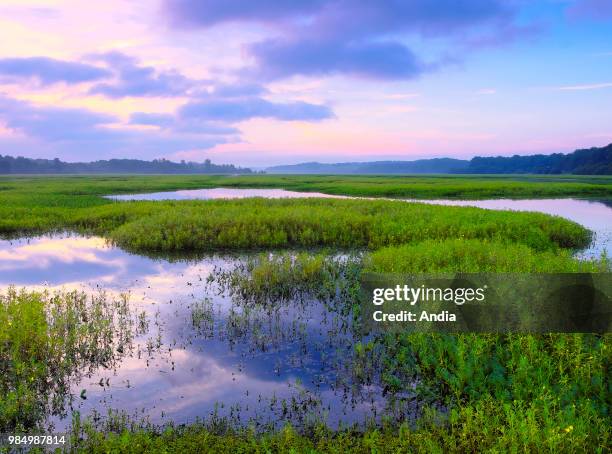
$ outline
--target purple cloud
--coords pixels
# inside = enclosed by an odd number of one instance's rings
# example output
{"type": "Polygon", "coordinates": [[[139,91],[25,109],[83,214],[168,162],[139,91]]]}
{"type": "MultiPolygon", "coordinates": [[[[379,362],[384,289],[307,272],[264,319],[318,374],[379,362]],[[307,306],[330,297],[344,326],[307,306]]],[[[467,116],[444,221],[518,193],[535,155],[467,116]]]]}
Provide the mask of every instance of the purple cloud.
{"type": "Polygon", "coordinates": [[[297,14],[306,14],[316,11],[325,4],[326,0],[314,0],[288,1],[268,0],[248,1],[206,0],[202,1],[192,0],[173,0],[164,2],[162,9],[165,17],[169,18],[170,22],[178,26],[191,26],[196,27],[213,25],[217,23],[229,21],[263,21],[276,20],[297,14]]]}
{"type": "Polygon", "coordinates": [[[164,127],[168,127],[174,124],[174,115],[170,114],[155,113],[137,112],[130,115],[129,124],[143,125],[164,127]]]}
{"type": "Polygon", "coordinates": [[[140,125],[157,126],[163,129],[169,129],[175,132],[212,135],[236,135],[240,133],[239,129],[229,126],[203,121],[197,118],[177,118],[177,116],[170,114],[136,112],[131,115],[129,123],[135,125],[140,125]]]}
{"type": "Polygon", "coordinates": [[[178,114],[181,119],[197,119],[211,121],[218,121],[231,123],[247,120],[253,118],[269,118],[286,121],[294,121],[298,120],[309,121],[316,121],[331,118],[335,115],[330,108],[324,105],[311,104],[305,102],[275,103],[259,98],[243,98],[245,99],[227,100],[221,99],[190,102],[180,108],[178,114]]]}
{"type": "Polygon", "coordinates": [[[232,98],[250,96],[259,96],[267,93],[268,91],[266,88],[259,84],[248,82],[244,83],[220,84],[213,86],[213,90],[208,95],[218,98],[232,98]]]}
{"type": "Polygon", "coordinates": [[[86,109],[47,107],[37,107],[26,102],[0,96],[0,117],[7,127],[20,132],[28,136],[34,137],[48,141],[62,141],[90,139],[99,139],[100,133],[113,134],[112,130],[105,129],[103,126],[117,121],[116,117],[109,115],[92,112],[86,109]]]}
{"type": "Polygon", "coordinates": [[[161,97],[182,96],[187,94],[191,88],[197,86],[200,82],[188,78],[176,71],[159,71],[152,67],[139,65],[137,60],[118,51],[90,56],[92,60],[105,62],[116,74],[117,81],[97,84],[90,89],[91,94],[100,94],[112,98],[119,98],[131,96],[141,97],[148,96],[157,96],[161,97]]]}
{"type": "Polygon", "coordinates": [[[290,76],[294,74],[299,74],[312,76],[341,73],[380,79],[413,78],[425,71],[427,65],[419,60],[410,49],[403,45],[395,42],[357,43],[314,41],[303,40],[291,42],[282,40],[271,40],[258,43],[250,48],[253,54],[261,64],[257,72],[267,78],[274,79],[290,76]]]}
{"type": "Polygon", "coordinates": [[[475,38],[491,42],[499,29],[505,29],[507,36],[521,37],[520,28],[514,24],[515,14],[514,2],[503,0],[413,0],[409,1],[381,0],[370,2],[359,0],[314,0],[305,2],[273,1],[254,2],[247,0],[164,0],[164,10],[174,26],[206,27],[229,22],[260,22],[275,26],[283,36],[250,45],[248,50],[257,63],[254,73],[261,77],[273,79],[296,75],[319,75],[340,73],[379,79],[410,79],[441,65],[448,57],[441,58],[431,63],[424,63],[405,43],[405,37],[417,35],[426,38],[434,37],[463,42],[475,38]],[[509,33],[516,28],[517,33],[509,33]]]}
{"type": "Polygon", "coordinates": [[[60,82],[72,84],[94,81],[110,77],[113,74],[106,69],[95,66],[82,63],[65,61],[44,57],[29,57],[25,58],[8,58],[0,59],[0,78],[9,80],[34,79],[42,85],[48,85],[60,82]]]}

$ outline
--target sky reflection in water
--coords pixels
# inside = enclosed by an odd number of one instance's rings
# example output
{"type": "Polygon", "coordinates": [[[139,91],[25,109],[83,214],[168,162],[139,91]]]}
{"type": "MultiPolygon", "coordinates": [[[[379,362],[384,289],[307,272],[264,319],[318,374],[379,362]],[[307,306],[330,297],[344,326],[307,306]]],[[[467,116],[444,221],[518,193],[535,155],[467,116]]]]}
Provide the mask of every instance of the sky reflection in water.
{"type": "Polygon", "coordinates": [[[266,189],[212,188],[208,189],[182,190],[150,193],[114,195],[106,197],[115,200],[146,200],[150,201],[169,200],[201,200],[224,199],[239,199],[252,197],[275,198],[348,198],[350,197],[332,195],[316,192],[299,192],[280,189],[266,189]]]}
{"type": "MultiPolygon", "coordinates": [[[[350,391],[349,365],[353,342],[349,334],[337,331],[331,316],[319,303],[284,308],[275,318],[264,312],[253,316],[254,321],[244,333],[236,335],[224,326],[232,308],[231,299],[206,286],[206,278],[215,267],[229,268],[237,259],[213,257],[192,261],[170,261],[133,255],[109,245],[101,237],[47,236],[13,241],[0,241],[0,291],[10,285],[20,287],[96,291],[101,288],[110,295],[129,291],[131,307],[137,312],[145,312],[149,321],[148,333],[137,338],[137,347],[133,353],[124,358],[117,370],[102,370],[74,385],[74,407],[86,416],[95,410],[104,415],[107,408],[123,410],[132,415],[145,416],[155,423],[192,421],[198,417],[206,418],[216,410],[220,416],[231,416],[237,423],[246,423],[248,418],[255,418],[264,423],[299,419],[311,412],[326,418],[329,424],[361,422],[372,415],[372,409],[381,410],[383,399],[379,387],[358,387],[350,391]],[[206,297],[211,299],[215,315],[214,335],[203,335],[192,327],[192,307],[206,297]],[[294,398],[303,406],[303,415],[283,413],[281,401],[294,398]],[[78,399],[81,389],[86,389],[87,399],[78,399]],[[110,386],[100,385],[108,379],[110,386]]],[[[55,419],[56,429],[66,428],[68,420],[55,419]]]]}

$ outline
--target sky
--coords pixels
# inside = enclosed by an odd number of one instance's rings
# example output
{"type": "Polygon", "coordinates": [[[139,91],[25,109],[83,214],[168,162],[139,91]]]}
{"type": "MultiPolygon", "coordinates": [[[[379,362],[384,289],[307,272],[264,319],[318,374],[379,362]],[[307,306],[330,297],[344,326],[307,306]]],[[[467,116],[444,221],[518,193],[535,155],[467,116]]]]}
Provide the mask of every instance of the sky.
{"type": "Polygon", "coordinates": [[[550,153],[606,145],[612,141],[612,0],[107,0],[103,2],[20,0],[0,0],[0,154],[72,161],[123,158],[204,161],[256,167],[314,161],[333,162],[550,153]]]}

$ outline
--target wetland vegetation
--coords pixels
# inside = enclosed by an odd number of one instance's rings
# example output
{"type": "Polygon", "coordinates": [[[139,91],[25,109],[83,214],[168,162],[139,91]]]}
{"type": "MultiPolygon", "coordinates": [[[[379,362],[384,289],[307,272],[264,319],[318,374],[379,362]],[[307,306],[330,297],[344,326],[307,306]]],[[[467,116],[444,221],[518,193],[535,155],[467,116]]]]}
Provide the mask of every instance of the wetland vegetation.
{"type": "MultiPolygon", "coordinates": [[[[428,239],[465,238],[492,239],[516,242],[541,250],[557,247],[576,248],[586,246],[590,234],[580,226],[562,219],[534,213],[498,212],[478,209],[391,203],[384,201],[360,200],[319,200],[305,199],[283,200],[244,200],[137,202],[120,203],[105,199],[100,195],[130,191],[157,190],[220,183],[252,186],[265,184],[267,177],[238,178],[214,177],[158,177],[97,177],[0,179],[0,234],[7,236],[67,230],[105,235],[125,247],[139,251],[237,250],[288,247],[311,247],[315,246],[373,248],[428,239]]],[[[458,195],[463,185],[501,185],[508,184],[532,188],[583,187],[586,196],[591,189],[607,194],[612,185],[585,183],[531,183],[470,180],[456,177],[453,183],[458,195]]],[[[375,180],[366,186],[377,195],[386,195],[375,180]]],[[[349,180],[342,183],[348,187],[359,187],[358,181],[349,180]]],[[[437,189],[436,178],[421,185],[437,189]]],[[[410,187],[410,183],[400,182],[393,187],[410,187]]],[[[433,189],[427,196],[440,195],[433,189]]],[[[302,184],[315,184],[306,180],[302,184]]]]}
{"type": "Polygon", "coordinates": [[[67,402],[75,398],[70,392],[70,385],[77,377],[86,375],[100,367],[112,369],[131,347],[134,323],[126,294],[114,300],[104,294],[88,295],[83,292],[31,292],[10,288],[4,293],[0,293],[0,322],[3,327],[0,334],[0,432],[41,430],[41,424],[49,414],[66,415],[67,402]]]}
{"type": "MultiPolygon", "coordinates": [[[[9,177],[0,179],[0,234],[9,237],[64,231],[100,235],[125,249],[140,253],[266,250],[241,259],[231,267],[212,269],[206,284],[230,297],[232,304],[226,325],[219,326],[212,304],[202,294],[188,305],[189,343],[224,333],[220,340],[248,344],[247,355],[287,345],[287,336],[297,332],[296,357],[308,348],[307,317],[287,330],[284,324],[272,332],[269,323],[320,303],[333,320],[319,323],[325,333],[323,342],[348,362],[330,361],[344,372],[333,377],[336,388],[342,379],[349,390],[379,387],[387,407],[374,418],[355,425],[331,427],[322,420],[308,418],[321,401],[306,392],[301,400],[272,403],[277,425],[236,424],[235,418],[207,417],[197,423],[153,425],[120,413],[97,419],[75,412],[71,429],[73,448],[87,452],[234,452],[238,451],[357,452],[583,451],[604,452],[610,447],[610,335],[582,334],[519,335],[465,334],[357,335],[355,329],[360,320],[355,299],[361,272],[610,272],[609,259],[577,260],[571,252],[590,243],[590,231],[566,219],[540,214],[366,200],[238,200],[146,202],[117,202],[101,197],[108,194],[206,187],[276,187],[352,195],[396,197],[443,197],[610,196],[612,188],[610,177],[210,177],[192,176],[126,177],[9,177]]],[[[69,387],[71,382],[97,368],[111,369],[133,350],[134,336],[147,330],[149,317],[140,315],[126,298],[70,292],[54,293],[10,288],[0,296],[0,323],[7,328],[0,333],[0,431],[21,431],[38,427],[45,415],[67,413],[72,399],[86,399],[69,387]]],[[[148,339],[150,350],[161,348],[155,337],[148,339]]]]}

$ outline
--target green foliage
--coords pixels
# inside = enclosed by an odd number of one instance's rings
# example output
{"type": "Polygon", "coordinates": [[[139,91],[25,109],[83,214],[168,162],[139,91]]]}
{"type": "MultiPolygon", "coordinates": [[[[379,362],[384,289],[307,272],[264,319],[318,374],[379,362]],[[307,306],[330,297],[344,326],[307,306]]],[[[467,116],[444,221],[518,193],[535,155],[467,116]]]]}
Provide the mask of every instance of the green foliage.
{"type": "Polygon", "coordinates": [[[315,254],[302,252],[294,254],[289,253],[271,254],[262,254],[248,259],[231,270],[218,270],[210,276],[219,286],[220,290],[228,293],[243,304],[255,303],[266,305],[275,305],[294,300],[310,297],[325,301],[333,299],[349,299],[352,295],[347,294],[358,281],[361,265],[359,257],[335,257],[322,252],[315,254]]]}
{"type": "MultiPolygon", "coordinates": [[[[610,441],[609,429],[596,434],[591,426],[569,424],[572,413],[586,410],[578,405],[566,415],[549,416],[535,409],[534,405],[515,402],[501,404],[491,399],[483,399],[474,404],[451,410],[448,414],[427,409],[419,425],[411,428],[405,424],[361,431],[350,429],[335,431],[319,426],[308,433],[300,433],[288,426],[277,432],[258,434],[248,429],[216,431],[203,424],[155,429],[119,429],[114,432],[99,432],[86,423],[75,441],[74,452],[100,453],[234,453],[238,452],[273,453],[397,453],[412,452],[416,453],[517,452],[606,452],[610,441]]],[[[594,417],[587,422],[602,428],[607,421],[603,418],[594,417]]]]}
{"type": "Polygon", "coordinates": [[[566,452],[586,449],[591,452],[603,452],[610,441],[610,419],[609,410],[610,388],[610,337],[587,334],[510,335],[461,334],[414,334],[410,335],[389,335],[375,341],[384,355],[387,373],[399,382],[408,377],[419,380],[418,392],[423,398],[442,399],[450,410],[447,421],[454,436],[449,437],[447,449],[460,451],[467,448],[479,451],[491,449],[566,452]]]}
{"type": "Polygon", "coordinates": [[[121,356],[118,352],[126,350],[131,341],[131,320],[127,298],[109,301],[104,294],[88,297],[85,293],[75,292],[58,293],[17,291],[12,287],[4,294],[0,294],[0,393],[0,432],[26,431],[39,428],[48,414],[65,414],[64,401],[70,392],[70,385],[75,378],[100,366],[111,367],[121,356]]]}
{"type": "MultiPolygon", "coordinates": [[[[248,200],[214,201],[199,203],[156,204],[157,213],[148,214],[145,210],[150,206],[133,204],[129,217],[134,218],[108,233],[121,246],[135,251],[234,250],[299,247],[376,248],[431,239],[457,238],[461,239],[478,238],[525,244],[537,250],[553,250],[559,247],[579,247],[588,244],[590,234],[579,225],[563,219],[536,213],[522,213],[486,210],[475,208],[437,206],[381,201],[302,199],[286,200],[252,199],[248,200]]],[[[81,217],[76,222],[82,225],[110,225],[117,221],[127,205],[115,205],[98,211],[95,219],[81,217]]]]}
{"type": "MultiPolygon", "coordinates": [[[[271,200],[266,199],[164,202],[115,202],[96,196],[103,193],[174,188],[178,186],[190,187],[213,182],[219,182],[221,177],[184,177],[160,177],[156,180],[140,177],[92,177],[87,181],[79,177],[14,179],[0,180],[6,185],[0,193],[0,233],[4,235],[68,230],[105,235],[124,247],[138,251],[200,251],[322,246],[348,248],[377,248],[431,239],[457,238],[462,239],[476,238],[521,243],[538,250],[552,250],[558,246],[568,248],[585,246],[589,240],[589,233],[579,225],[561,218],[535,213],[484,210],[476,208],[456,207],[369,200],[334,200],[312,199],[271,200]]],[[[257,183],[262,177],[223,179],[238,184],[257,183]]]]}
{"type": "Polygon", "coordinates": [[[419,243],[381,248],[371,253],[366,262],[367,271],[386,273],[417,273],[440,272],[520,272],[524,273],[583,272],[605,272],[610,270],[610,263],[605,256],[600,260],[578,260],[572,257],[569,250],[544,251],[538,252],[523,244],[461,239],[450,239],[448,240],[427,240],[419,243]]]}

